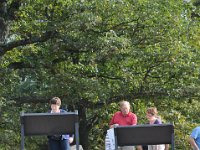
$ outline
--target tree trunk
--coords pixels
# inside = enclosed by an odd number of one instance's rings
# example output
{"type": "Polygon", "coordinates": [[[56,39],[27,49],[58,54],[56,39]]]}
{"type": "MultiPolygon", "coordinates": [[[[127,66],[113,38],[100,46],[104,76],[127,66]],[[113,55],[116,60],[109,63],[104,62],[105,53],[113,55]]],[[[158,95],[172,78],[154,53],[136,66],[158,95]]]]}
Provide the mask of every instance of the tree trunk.
{"type": "Polygon", "coordinates": [[[80,125],[79,129],[80,137],[80,143],[82,146],[84,150],[89,150],[89,144],[88,140],[89,140],[88,138],[90,129],[87,127],[87,123],[86,112],[85,106],[84,108],[81,104],[81,106],[79,106],[79,111],[78,109],[79,115],[80,125]]]}

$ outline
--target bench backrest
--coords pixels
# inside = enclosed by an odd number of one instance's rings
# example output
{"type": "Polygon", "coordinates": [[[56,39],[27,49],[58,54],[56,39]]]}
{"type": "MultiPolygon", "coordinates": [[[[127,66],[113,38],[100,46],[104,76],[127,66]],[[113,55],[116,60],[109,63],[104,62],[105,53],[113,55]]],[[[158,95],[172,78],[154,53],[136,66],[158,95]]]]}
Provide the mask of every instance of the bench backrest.
{"type": "Polygon", "coordinates": [[[167,144],[172,144],[173,147],[174,143],[174,126],[171,124],[163,124],[159,125],[145,125],[127,126],[119,126],[114,129],[115,138],[115,142],[117,145],[118,146],[124,146],[143,145],[148,145],[167,144]]]}
{"type": "Polygon", "coordinates": [[[64,134],[74,134],[75,132],[75,123],[79,122],[78,121],[78,115],[74,113],[68,112],[66,113],[59,114],[45,113],[25,113],[20,116],[21,118],[21,124],[24,125],[24,135],[26,136],[41,135],[45,135],[64,134]]]}
{"type": "Polygon", "coordinates": [[[22,112],[20,116],[21,124],[21,150],[24,150],[24,136],[51,135],[71,134],[75,134],[75,138],[77,150],[79,149],[79,128],[78,115],[78,111],[74,111],[76,112],[69,112],[56,114],[50,113],[24,113],[22,112]]]}

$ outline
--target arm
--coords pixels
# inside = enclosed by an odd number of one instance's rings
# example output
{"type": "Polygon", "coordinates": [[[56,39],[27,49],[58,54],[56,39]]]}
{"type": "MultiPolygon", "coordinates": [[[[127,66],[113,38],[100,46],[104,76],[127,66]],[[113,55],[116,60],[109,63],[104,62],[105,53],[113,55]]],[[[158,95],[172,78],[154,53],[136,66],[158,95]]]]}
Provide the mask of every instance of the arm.
{"type": "Polygon", "coordinates": [[[137,117],[133,112],[131,118],[132,116],[132,125],[137,125],[137,117]]]}
{"type": "Polygon", "coordinates": [[[166,144],[165,146],[165,150],[169,150],[169,144],[166,144]]]}
{"type": "Polygon", "coordinates": [[[114,125],[110,125],[110,128],[112,128],[116,127],[117,124],[112,124],[114,125]]]}
{"type": "Polygon", "coordinates": [[[111,127],[109,128],[114,128],[120,125],[118,124],[114,124],[109,126],[111,127]]]}
{"type": "Polygon", "coordinates": [[[190,138],[188,140],[191,146],[194,150],[199,150],[199,149],[195,141],[192,137],[188,137],[190,138]]]}
{"type": "Polygon", "coordinates": [[[139,145],[135,147],[137,148],[135,149],[139,150],[143,150],[142,146],[139,145]]]}
{"type": "Polygon", "coordinates": [[[115,121],[114,122],[115,119],[115,113],[110,121],[109,126],[110,124],[110,128],[114,128],[115,126],[114,127],[115,121]]]}

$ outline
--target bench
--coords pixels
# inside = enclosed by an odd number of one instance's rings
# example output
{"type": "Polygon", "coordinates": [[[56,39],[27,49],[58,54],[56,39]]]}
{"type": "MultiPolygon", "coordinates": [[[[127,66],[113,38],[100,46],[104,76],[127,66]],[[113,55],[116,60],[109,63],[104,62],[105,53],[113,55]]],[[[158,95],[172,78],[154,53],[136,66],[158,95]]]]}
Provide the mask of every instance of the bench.
{"type": "Polygon", "coordinates": [[[47,113],[26,113],[22,112],[20,115],[21,127],[21,150],[25,150],[25,136],[31,136],[50,135],[69,134],[75,134],[76,148],[76,150],[79,150],[79,128],[78,115],[78,111],[74,111],[76,112],[68,112],[59,114],[47,113]]]}
{"type": "Polygon", "coordinates": [[[118,126],[114,128],[115,144],[115,150],[119,149],[118,148],[118,146],[126,146],[145,145],[150,145],[167,144],[171,144],[171,146],[172,150],[174,150],[174,126],[171,124],[161,124],[157,125],[144,125],[126,126],[118,126]]]}

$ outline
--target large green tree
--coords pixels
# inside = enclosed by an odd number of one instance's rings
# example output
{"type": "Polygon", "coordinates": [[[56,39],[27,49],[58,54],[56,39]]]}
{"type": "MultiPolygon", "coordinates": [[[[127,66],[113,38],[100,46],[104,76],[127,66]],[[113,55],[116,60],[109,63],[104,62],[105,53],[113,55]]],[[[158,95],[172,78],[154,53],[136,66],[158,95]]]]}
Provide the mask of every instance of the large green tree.
{"type": "Polygon", "coordinates": [[[80,135],[81,143],[85,150],[89,149],[101,149],[103,145],[97,146],[91,133],[105,127],[105,122],[109,120],[109,109],[114,108],[110,104],[126,99],[132,102],[136,99],[144,99],[149,102],[152,99],[185,99],[191,101],[199,98],[199,49],[200,45],[199,40],[199,5],[198,1],[163,1],[157,0],[153,1],[139,0],[132,1],[128,0],[96,0],[92,1],[68,0],[2,0],[0,7],[0,19],[1,31],[0,38],[1,76],[2,78],[1,87],[2,106],[5,110],[12,102],[13,106],[18,106],[19,111],[23,110],[28,111],[45,111],[48,100],[53,96],[59,96],[70,111],[78,108],[80,120],[80,135]],[[45,104],[44,108],[30,109],[39,104],[45,104]],[[103,123],[102,127],[97,125],[103,123]],[[106,114],[101,114],[103,110],[106,114]]]}

